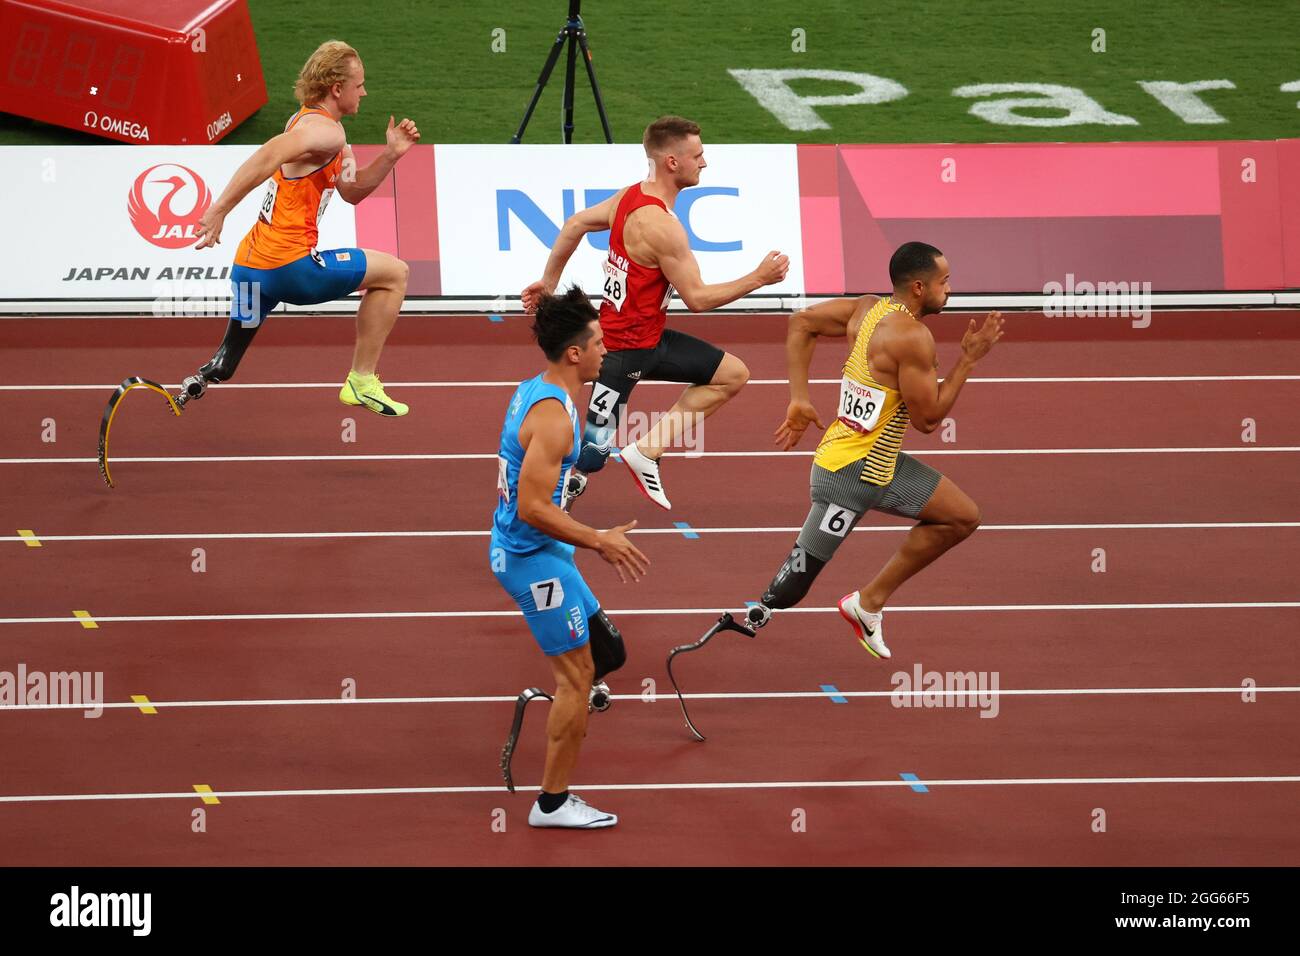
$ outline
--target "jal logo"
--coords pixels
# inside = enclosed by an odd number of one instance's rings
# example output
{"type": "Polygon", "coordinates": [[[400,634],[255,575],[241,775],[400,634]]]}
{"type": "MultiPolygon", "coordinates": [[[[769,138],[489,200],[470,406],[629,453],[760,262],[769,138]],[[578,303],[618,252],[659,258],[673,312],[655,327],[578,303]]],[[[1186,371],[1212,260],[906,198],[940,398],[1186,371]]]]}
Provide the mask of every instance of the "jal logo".
{"type": "Polygon", "coordinates": [[[212,202],[211,193],[201,177],[191,169],[177,164],[160,164],[148,168],[136,178],[128,200],[128,210],[133,226],[141,236],[156,246],[172,249],[193,245],[199,239],[194,230],[212,202]]]}

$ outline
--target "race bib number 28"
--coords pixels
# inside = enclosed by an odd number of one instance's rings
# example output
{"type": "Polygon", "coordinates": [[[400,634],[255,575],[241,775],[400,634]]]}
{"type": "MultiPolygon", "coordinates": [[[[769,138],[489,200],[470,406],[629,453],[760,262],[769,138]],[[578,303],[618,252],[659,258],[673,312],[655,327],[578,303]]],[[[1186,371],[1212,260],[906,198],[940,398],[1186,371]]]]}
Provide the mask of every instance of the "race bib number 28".
{"type": "Polygon", "coordinates": [[[860,433],[870,432],[877,424],[886,399],[886,393],[882,390],[860,383],[846,376],[842,378],[837,419],[860,433]]]}
{"type": "Polygon", "coordinates": [[[328,188],[322,191],[321,197],[316,216],[316,223],[318,227],[332,196],[335,192],[335,188],[328,188]]]}
{"type": "Polygon", "coordinates": [[[267,184],[267,190],[260,207],[258,217],[268,224],[273,224],[273,215],[277,196],[278,186],[276,181],[273,177],[267,184]]]}

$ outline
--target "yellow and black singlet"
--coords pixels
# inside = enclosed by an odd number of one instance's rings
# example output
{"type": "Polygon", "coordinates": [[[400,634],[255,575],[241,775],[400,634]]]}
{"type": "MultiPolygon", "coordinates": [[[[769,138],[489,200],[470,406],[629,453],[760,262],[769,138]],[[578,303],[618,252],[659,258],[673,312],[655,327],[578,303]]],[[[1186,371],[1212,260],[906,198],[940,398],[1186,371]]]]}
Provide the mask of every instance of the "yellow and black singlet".
{"type": "Polygon", "coordinates": [[[910,415],[899,391],[880,384],[872,377],[868,355],[868,348],[871,337],[882,318],[895,310],[910,313],[905,306],[887,296],[877,302],[863,319],[852,350],[843,368],[836,421],[828,427],[815,453],[814,463],[830,471],[837,471],[849,464],[864,459],[860,479],[870,484],[883,486],[892,480],[903,437],[910,422],[910,415]]]}

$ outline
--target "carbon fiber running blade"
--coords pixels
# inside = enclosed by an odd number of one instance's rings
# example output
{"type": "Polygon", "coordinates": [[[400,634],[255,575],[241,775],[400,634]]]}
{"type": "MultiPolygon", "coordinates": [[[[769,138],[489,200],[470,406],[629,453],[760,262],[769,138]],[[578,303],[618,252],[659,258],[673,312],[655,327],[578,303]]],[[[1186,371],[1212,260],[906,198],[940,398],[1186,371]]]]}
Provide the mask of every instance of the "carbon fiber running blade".
{"type": "Polygon", "coordinates": [[[549,701],[554,700],[551,696],[537,688],[528,688],[518,696],[513,720],[510,732],[506,742],[502,749],[499,766],[509,792],[514,793],[516,788],[513,783],[511,765],[513,755],[522,727],[527,704],[534,699],[540,697],[549,701]]]}
{"type": "Polygon", "coordinates": [[[673,648],[669,653],[666,664],[667,673],[678,698],[686,725],[699,742],[704,742],[706,738],[696,727],[690,717],[682,694],[672,671],[672,663],[675,656],[680,653],[697,650],[704,646],[714,635],[721,631],[734,631],[753,638],[757,633],[751,628],[736,621],[729,612],[724,612],[706,634],[694,643],[673,648]]]}
{"type": "Polygon", "coordinates": [[[179,416],[181,412],[172,396],[159,383],[137,376],[125,378],[111,396],[107,404],[100,424],[98,446],[98,463],[101,477],[110,488],[115,488],[108,462],[109,431],[118,407],[125,396],[134,387],[145,387],[162,395],[175,415],[179,416]]]}

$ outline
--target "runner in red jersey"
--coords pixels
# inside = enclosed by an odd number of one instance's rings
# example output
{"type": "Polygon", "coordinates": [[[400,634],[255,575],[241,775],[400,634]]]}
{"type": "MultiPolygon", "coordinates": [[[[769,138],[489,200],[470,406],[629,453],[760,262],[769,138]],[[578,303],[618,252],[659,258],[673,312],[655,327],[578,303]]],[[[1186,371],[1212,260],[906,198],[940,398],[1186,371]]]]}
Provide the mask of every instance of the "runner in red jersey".
{"type": "Polygon", "coordinates": [[[585,490],[587,475],[603,468],[628,397],[639,380],[655,380],[688,383],[675,405],[640,439],[617,453],[647,497],[665,509],[671,508],[660,478],[658,460],[682,435],[684,427],[694,427],[736,395],[748,380],[749,370],[739,358],[695,337],[665,327],[666,310],[674,288],[693,313],[714,309],[785,278],[789,257],[770,251],[754,271],[728,283],[704,284],[684,228],[671,211],[679,192],[698,183],[705,165],[699,125],[677,116],[665,116],[648,125],[642,141],[652,168],[647,181],[624,188],[604,202],[569,217],[552,248],[543,277],[521,293],[525,310],[532,312],[543,293],[553,293],[568,260],[586,233],[610,230],[609,251],[604,267],[604,300],[599,314],[607,352],[589,404],[582,452],[569,484],[570,499],[585,490]]]}

